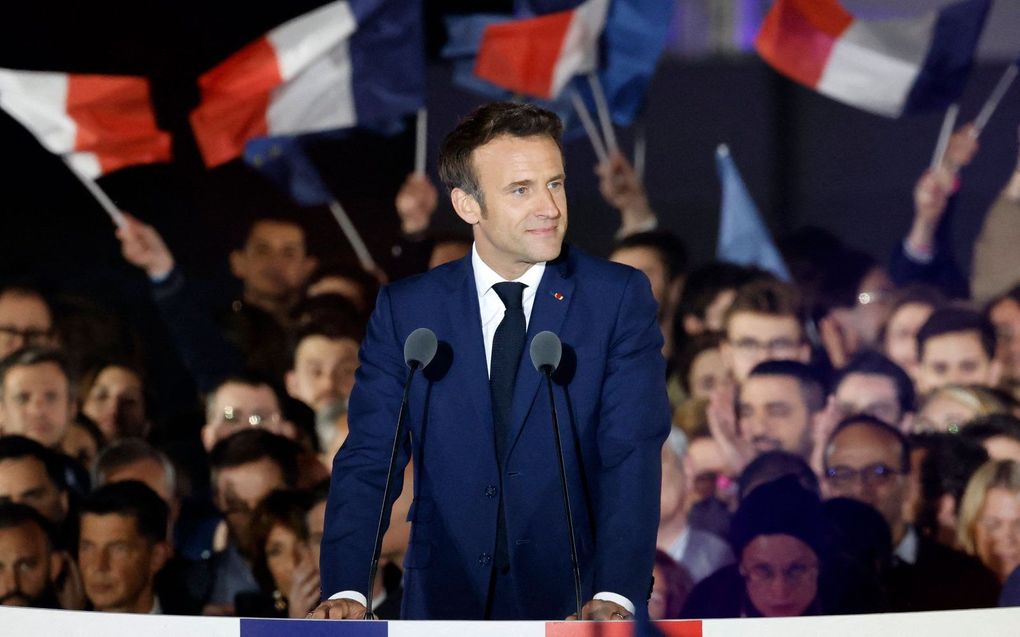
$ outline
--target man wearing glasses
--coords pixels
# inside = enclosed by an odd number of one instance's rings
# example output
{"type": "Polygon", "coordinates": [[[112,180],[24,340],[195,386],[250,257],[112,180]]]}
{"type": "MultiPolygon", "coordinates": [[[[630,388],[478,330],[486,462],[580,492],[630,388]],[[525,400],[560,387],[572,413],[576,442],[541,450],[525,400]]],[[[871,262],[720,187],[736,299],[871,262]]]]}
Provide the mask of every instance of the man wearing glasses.
{"type": "Polygon", "coordinates": [[[827,498],[846,497],[871,505],[882,514],[890,528],[894,549],[887,582],[890,611],[920,611],[991,607],[996,605],[999,585],[995,577],[973,558],[922,536],[903,519],[903,508],[910,466],[908,441],[900,431],[872,416],[858,415],[845,420],[836,427],[827,444],[824,458],[823,493],[827,498]]]}
{"type": "Polygon", "coordinates": [[[22,347],[33,346],[51,347],[56,344],[54,334],[52,315],[48,304],[39,291],[26,287],[12,287],[0,288],[0,359],[22,347]]]}
{"type": "Polygon", "coordinates": [[[741,384],[756,365],[767,360],[794,360],[806,363],[810,360],[810,349],[805,340],[801,323],[799,298],[795,288],[779,281],[767,279],[750,283],[740,288],[724,319],[724,340],[721,346],[721,352],[735,380],[741,384]]]}
{"type": "Polygon", "coordinates": [[[268,381],[254,374],[232,376],[223,381],[206,397],[206,423],[200,432],[204,448],[208,452],[220,441],[239,431],[255,427],[263,428],[273,433],[292,439],[296,439],[296,432],[293,424],[282,417],[279,397],[268,381]]]}

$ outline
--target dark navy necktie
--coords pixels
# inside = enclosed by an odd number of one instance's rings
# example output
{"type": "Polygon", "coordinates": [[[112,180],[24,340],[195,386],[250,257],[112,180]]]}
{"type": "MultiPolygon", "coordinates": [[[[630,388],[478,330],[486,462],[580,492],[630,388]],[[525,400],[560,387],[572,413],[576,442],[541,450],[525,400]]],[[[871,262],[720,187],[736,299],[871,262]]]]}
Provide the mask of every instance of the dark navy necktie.
{"type": "MultiPolygon", "coordinates": [[[[504,316],[497,328],[493,339],[490,364],[490,390],[492,399],[495,447],[498,465],[502,477],[504,454],[508,440],[514,388],[517,370],[526,340],[526,324],[522,301],[525,284],[513,282],[494,283],[493,288],[505,306],[504,316]]],[[[509,566],[506,523],[501,495],[497,519],[496,568],[504,572],[509,566]]]]}

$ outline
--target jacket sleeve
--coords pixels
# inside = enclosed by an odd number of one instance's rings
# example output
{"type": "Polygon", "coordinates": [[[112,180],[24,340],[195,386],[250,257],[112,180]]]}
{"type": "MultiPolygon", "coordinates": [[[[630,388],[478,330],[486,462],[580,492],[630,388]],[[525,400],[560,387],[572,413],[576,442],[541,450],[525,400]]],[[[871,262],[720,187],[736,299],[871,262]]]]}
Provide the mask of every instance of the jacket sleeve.
{"type": "Polygon", "coordinates": [[[954,252],[952,227],[957,198],[954,194],[949,201],[945,212],[935,233],[932,254],[927,258],[921,258],[908,252],[905,239],[897,243],[889,262],[889,276],[899,288],[914,284],[923,284],[935,287],[951,298],[969,298],[968,282],[957,264],[954,252]]]}
{"type": "Polygon", "coordinates": [[[665,383],[665,364],[661,351],[663,340],[656,318],[656,307],[647,279],[635,270],[630,274],[618,307],[610,344],[604,383],[602,389],[597,441],[600,464],[600,472],[595,514],[597,519],[594,583],[594,591],[610,591],[624,596],[637,606],[643,604],[650,594],[657,528],[659,520],[659,499],[661,475],[661,448],[670,430],[670,415],[665,383]]]}

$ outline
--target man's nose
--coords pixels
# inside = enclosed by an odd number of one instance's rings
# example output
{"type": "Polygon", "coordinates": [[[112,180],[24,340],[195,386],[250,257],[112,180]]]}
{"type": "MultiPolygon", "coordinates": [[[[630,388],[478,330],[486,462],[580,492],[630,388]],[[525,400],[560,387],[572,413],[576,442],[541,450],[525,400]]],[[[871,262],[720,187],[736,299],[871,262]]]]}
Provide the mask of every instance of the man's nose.
{"type": "Polygon", "coordinates": [[[9,569],[4,569],[2,573],[0,573],[0,596],[4,596],[13,591],[18,589],[18,582],[15,568],[11,568],[9,569]]]}

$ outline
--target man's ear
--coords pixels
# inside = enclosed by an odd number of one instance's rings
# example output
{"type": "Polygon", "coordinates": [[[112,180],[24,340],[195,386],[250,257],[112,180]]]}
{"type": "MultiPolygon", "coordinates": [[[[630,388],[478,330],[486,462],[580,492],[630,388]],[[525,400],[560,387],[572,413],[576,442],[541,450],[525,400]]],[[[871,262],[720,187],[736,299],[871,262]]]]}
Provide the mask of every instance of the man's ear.
{"type": "Polygon", "coordinates": [[[994,358],[990,364],[987,385],[989,387],[997,387],[1001,379],[1003,368],[1001,361],[994,358]]]}
{"type": "Polygon", "coordinates": [[[151,576],[157,574],[165,565],[170,558],[171,550],[170,545],[166,542],[157,542],[153,547],[152,553],[150,559],[149,569],[151,576]]]}
{"type": "Polygon", "coordinates": [[[238,250],[232,250],[229,255],[229,264],[231,272],[236,278],[241,279],[245,277],[247,271],[246,264],[246,258],[242,251],[238,250]]]}
{"type": "Polygon", "coordinates": [[[451,202],[456,213],[462,220],[471,225],[477,224],[481,218],[481,207],[478,201],[474,195],[460,188],[454,188],[451,192],[451,202]]]}
{"type": "Polygon", "coordinates": [[[302,281],[307,282],[309,278],[314,272],[319,264],[318,258],[309,255],[305,257],[302,272],[302,281]]]}
{"type": "Polygon", "coordinates": [[[65,560],[72,559],[61,551],[53,550],[50,555],[49,562],[48,574],[50,582],[55,582],[61,573],[65,565],[65,560]]]}
{"type": "Polygon", "coordinates": [[[300,390],[298,384],[296,371],[293,369],[287,371],[284,378],[285,382],[285,388],[289,396],[298,400],[300,400],[298,394],[300,390]]]}

